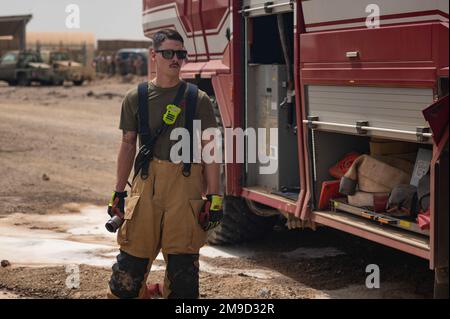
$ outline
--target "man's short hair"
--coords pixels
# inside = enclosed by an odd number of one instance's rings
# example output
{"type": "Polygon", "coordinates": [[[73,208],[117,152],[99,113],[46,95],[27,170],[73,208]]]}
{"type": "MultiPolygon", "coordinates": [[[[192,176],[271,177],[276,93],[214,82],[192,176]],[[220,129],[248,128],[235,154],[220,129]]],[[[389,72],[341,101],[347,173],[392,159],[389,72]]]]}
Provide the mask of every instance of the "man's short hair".
{"type": "Polygon", "coordinates": [[[169,29],[163,29],[154,34],[152,38],[153,42],[153,48],[157,50],[165,40],[170,39],[168,40],[173,40],[181,42],[184,46],[184,40],[180,34],[175,30],[169,29]]]}

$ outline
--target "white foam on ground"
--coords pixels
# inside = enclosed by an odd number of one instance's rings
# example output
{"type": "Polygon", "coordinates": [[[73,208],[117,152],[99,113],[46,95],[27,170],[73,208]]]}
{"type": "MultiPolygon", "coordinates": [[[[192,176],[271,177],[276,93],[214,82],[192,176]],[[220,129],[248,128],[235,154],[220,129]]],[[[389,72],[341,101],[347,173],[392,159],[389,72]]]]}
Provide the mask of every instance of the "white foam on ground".
{"type": "Polygon", "coordinates": [[[0,236],[0,259],[4,259],[8,260],[15,266],[45,265],[86,264],[96,266],[112,266],[114,260],[110,257],[104,257],[96,255],[96,251],[110,250],[113,248],[104,245],[83,243],[58,239],[52,239],[38,238],[34,239],[26,238],[17,238],[0,236]]]}
{"type": "Polygon", "coordinates": [[[118,251],[115,242],[115,235],[108,232],[103,228],[108,216],[101,207],[89,206],[77,213],[54,215],[13,214],[1,219],[0,230],[0,259],[9,260],[13,266],[32,266],[78,264],[86,264],[96,266],[111,266],[118,251]],[[83,239],[96,234],[100,238],[95,243],[83,242],[83,239]],[[71,240],[72,235],[78,235],[77,240],[71,240]],[[52,231],[53,228],[61,231],[52,231]]]}
{"type": "Polygon", "coordinates": [[[211,258],[221,257],[224,258],[234,258],[247,257],[251,257],[255,255],[255,252],[245,248],[239,247],[219,247],[205,246],[201,248],[200,253],[203,256],[211,258]]]}
{"type": "MultiPolygon", "coordinates": [[[[90,206],[80,207],[75,205],[75,209],[80,209],[79,213],[41,215],[21,214],[13,214],[1,219],[0,230],[0,259],[6,259],[16,266],[31,266],[77,264],[83,264],[110,267],[115,261],[115,257],[119,253],[116,243],[116,234],[112,234],[106,231],[104,225],[108,218],[103,207],[90,206]]],[[[200,267],[202,271],[214,274],[225,275],[242,275],[262,279],[268,279],[280,276],[279,272],[261,269],[236,269],[214,266],[204,261],[200,261],[200,267]]],[[[200,251],[201,256],[212,258],[240,258],[251,257],[257,254],[253,248],[249,245],[234,247],[213,247],[205,245],[200,251]]],[[[282,254],[288,258],[319,258],[343,254],[343,252],[331,247],[325,248],[300,248],[282,254]]],[[[165,270],[164,262],[153,266],[151,270],[165,270]]],[[[161,252],[155,260],[161,261],[165,260],[161,252]]]]}

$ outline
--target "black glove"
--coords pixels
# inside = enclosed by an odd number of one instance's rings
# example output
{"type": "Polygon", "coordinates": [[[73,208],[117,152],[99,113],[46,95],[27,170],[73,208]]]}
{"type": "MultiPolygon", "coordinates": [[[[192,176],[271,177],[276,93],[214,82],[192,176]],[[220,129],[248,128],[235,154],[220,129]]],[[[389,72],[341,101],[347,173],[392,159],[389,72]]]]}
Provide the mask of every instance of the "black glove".
{"type": "Polygon", "coordinates": [[[223,218],[223,196],[211,194],[206,196],[207,200],[205,203],[203,210],[199,215],[199,222],[203,230],[207,231],[219,226],[223,218]]]}
{"type": "Polygon", "coordinates": [[[125,198],[127,197],[127,193],[126,191],[122,192],[118,192],[114,191],[111,198],[110,202],[109,202],[107,211],[110,216],[112,217],[117,216],[121,218],[122,219],[124,219],[125,205],[125,198]]]}

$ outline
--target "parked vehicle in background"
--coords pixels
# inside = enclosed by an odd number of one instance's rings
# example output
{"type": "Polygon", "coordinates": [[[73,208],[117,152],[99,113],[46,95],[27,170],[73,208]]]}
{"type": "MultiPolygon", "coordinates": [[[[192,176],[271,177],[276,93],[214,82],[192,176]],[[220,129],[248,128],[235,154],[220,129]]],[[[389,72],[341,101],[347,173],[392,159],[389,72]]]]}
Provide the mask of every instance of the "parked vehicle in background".
{"type": "Polygon", "coordinates": [[[62,72],[56,71],[48,64],[43,61],[39,53],[34,51],[11,51],[2,56],[0,63],[0,80],[5,81],[10,85],[28,86],[33,82],[38,82],[45,85],[62,85],[64,80],[64,75],[62,72]]]}
{"type": "Polygon", "coordinates": [[[73,84],[78,86],[82,85],[85,80],[89,79],[89,75],[87,74],[86,70],[82,64],[71,59],[69,52],[65,51],[57,50],[44,50],[40,52],[43,61],[53,67],[56,72],[60,72],[64,74],[64,79],[67,81],[73,82],[73,84]]]}
{"type": "Polygon", "coordinates": [[[51,64],[50,59],[51,58],[56,61],[66,61],[68,62],[56,63],[63,69],[67,69],[70,61],[77,62],[76,68],[72,68],[76,66],[71,62],[71,71],[68,76],[74,71],[75,79],[66,79],[69,81],[77,81],[78,84],[82,84],[85,81],[89,81],[95,79],[95,71],[93,65],[95,46],[95,37],[93,33],[79,32],[27,32],[26,47],[42,53],[44,62],[51,64]],[[77,71],[78,65],[82,66],[82,80],[77,77],[80,72],[77,71]],[[50,52],[53,57],[50,57],[50,52]]]}
{"type": "Polygon", "coordinates": [[[133,74],[140,75],[142,76],[147,75],[148,55],[148,49],[125,48],[117,51],[115,59],[115,64],[120,75],[133,74]]]}

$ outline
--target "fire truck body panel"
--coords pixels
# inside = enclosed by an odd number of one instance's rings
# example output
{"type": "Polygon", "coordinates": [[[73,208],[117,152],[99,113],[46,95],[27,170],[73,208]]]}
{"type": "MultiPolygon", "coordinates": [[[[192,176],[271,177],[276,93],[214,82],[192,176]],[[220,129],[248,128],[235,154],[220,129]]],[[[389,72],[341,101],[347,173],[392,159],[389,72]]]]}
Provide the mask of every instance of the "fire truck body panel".
{"type": "MultiPolygon", "coordinates": [[[[331,1],[323,0],[314,0],[312,1],[304,1],[302,4],[305,21],[306,32],[319,32],[343,29],[360,28],[366,28],[366,22],[372,8],[373,1],[367,0],[356,1],[350,0],[331,1]]],[[[376,3],[378,5],[380,18],[380,25],[385,26],[403,24],[409,24],[419,22],[448,22],[449,2],[445,0],[421,1],[400,0],[396,1],[380,1],[376,3]]]]}
{"type": "Polygon", "coordinates": [[[158,1],[146,0],[144,4],[143,22],[145,35],[149,37],[157,30],[163,28],[175,28],[180,32],[186,41],[185,45],[189,53],[189,60],[192,62],[201,62],[213,60],[223,60],[228,43],[227,32],[230,32],[231,19],[230,0],[190,1],[158,1]]]}

